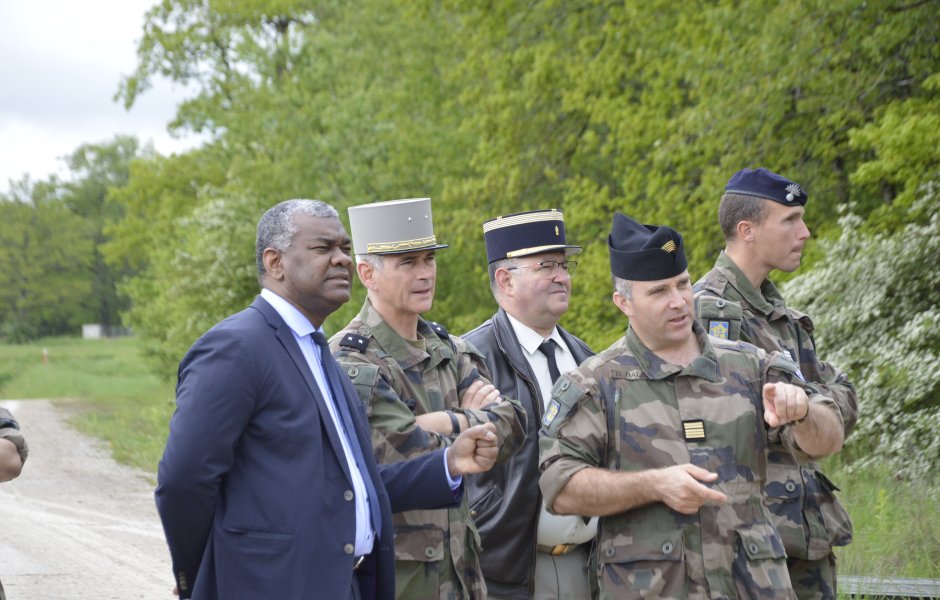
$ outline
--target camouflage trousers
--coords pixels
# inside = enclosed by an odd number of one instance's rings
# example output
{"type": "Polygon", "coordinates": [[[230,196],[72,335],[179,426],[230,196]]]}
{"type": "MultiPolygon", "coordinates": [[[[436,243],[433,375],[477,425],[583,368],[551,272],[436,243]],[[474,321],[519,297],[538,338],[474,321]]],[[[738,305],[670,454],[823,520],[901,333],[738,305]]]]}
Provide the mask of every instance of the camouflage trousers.
{"type": "Polygon", "coordinates": [[[799,600],[834,600],[837,596],[836,561],[834,554],[818,560],[794,559],[788,559],[787,564],[792,586],[799,600]]]}

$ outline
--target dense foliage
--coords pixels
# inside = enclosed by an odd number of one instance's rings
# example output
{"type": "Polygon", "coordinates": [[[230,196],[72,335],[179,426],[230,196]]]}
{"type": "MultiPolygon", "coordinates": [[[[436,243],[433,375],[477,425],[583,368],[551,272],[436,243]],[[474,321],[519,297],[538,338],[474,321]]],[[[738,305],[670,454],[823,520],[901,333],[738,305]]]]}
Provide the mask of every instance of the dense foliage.
{"type": "MultiPolygon", "coordinates": [[[[197,92],[180,106],[172,127],[205,133],[209,140],[202,148],[173,157],[149,156],[130,162],[128,182],[113,182],[104,232],[75,270],[98,264],[97,251],[122,277],[120,288],[131,303],[124,318],[146,341],[156,372],[171,378],[182,352],[207,326],[249,302],[255,291],[252,230],[262,211],[283,198],[316,197],[340,209],[369,201],[432,196],[437,234],[452,247],[441,252],[437,299],[431,316],[461,333],[488,317],[495,307],[487,285],[481,222],[499,214],[550,206],[565,209],[570,239],[584,246],[566,325],[599,349],[620,335],[626,322],[611,304],[605,239],[614,210],[645,221],[672,224],[685,234],[693,278],[705,273],[721,246],[715,210],[726,179],[743,166],[766,166],[799,181],[810,194],[808,221],[817,239],[862,245],[903,241],[919,186],[940,176],[940,0],[778,0],[665,2],[524,0],[472,3],[450,0],[164,0],[149,11],[139,48],[137,69],[121,83],[119,95],[130,106],[157,76],[187,83],[197,92]],[[851,229],[840,232],[842,213],[853,219],[851,229]]],[[[833,262],[828,247],[811,247],[803,270],[810,275],[833,262]]],[[[357,309],[363,293],[357,288],[355,298],[326,324],[331,330],[341,327],[357,309]]],[[[860,383],[866,414],[876,413],[884,397],[868,393],[869,379],[860,383]]],[[[837,319],[821,327],[831,340],[854,333],[837,319]]],[[[937,407],[936,389],[919,386],[917,402],[937,407]]],[[[874,325],[901,336],[900,324],[876,315],[874,325]]],[[[903,290],[914,271],[897,270],[892,284],[903,290]]],[[[932,212],[937,198],[928,194],[918,210],[932,212]]],[[[9,299],[3,309],[25,311],[9,299]]],[[[832,271],[832,282],[852,270],[832,271]]],[[[937,272],[936,259],[923,268],[937,272]]]]}
{"type": "Polygon", "coordinates": [[[109,190],[128,183],[128,164],[136,157],[151,156],[150,148],[141,149],[134,138],[118,137],[109,143],[83,145],[65,159],[71,175],[65,180],[53,177],[46,181],[32,182],[27,176],[0,195],[0,246],[4,251],[4,260],[0,262],[0,339],[19,342],[42,336],[76,333],[82,323],[98,323],[110,329],[121,325],[120,313],[129,307],[128,300],[117,292],[117,281],[134,273],[127,260],[119,259],[107,264],[102,253],[102,245],[107,241],[106,228],[121,218],[121,206],[108,201],[109,190]]]}
{"type": "Polygon", "coordinates": [[[839,220],[842,231],[838,237],[822,242],[822,257],[815,269],[790,281],[785,290],[791,301],[815,315],[816,341],[826,358],[848,370],[861,398],[861,412],[851,451],[862,467],[887,462],[900,474],[936,479],[934,467],[940,464],[940,343],[940,216],[937,212],[940,190],[935,184],[922,189],[919,197],[903,215],[907,222],[896,235],[864,232],[859,217],[849,214],[839,220]]]}

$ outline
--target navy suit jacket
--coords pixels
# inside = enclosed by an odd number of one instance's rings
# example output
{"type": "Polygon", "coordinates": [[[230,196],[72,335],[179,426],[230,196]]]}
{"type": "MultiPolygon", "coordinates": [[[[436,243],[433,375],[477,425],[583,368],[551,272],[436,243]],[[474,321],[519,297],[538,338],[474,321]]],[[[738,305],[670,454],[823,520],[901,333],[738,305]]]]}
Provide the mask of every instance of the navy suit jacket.
{"type": "MultiPolygon", "coordinates": [[[[199,600],[346,599],[350,592],[354,556],[346,551],[355,541],[355,503],[349,499],[352,486],[345,457],[320,391],[291,331],[270,304],[258,296],[250,307],[220,322],[195,343],[180,363],[176,407],[158,474],[156,504],[164,528],[181,597],[199,600]]],[[[352,443],[360,443],[366,463],[363,475],[372,479],[379,497],[382,524],[371,554],[356,572],[363,598],[394,598],[394,544],[391,513],[419,508],[437,508],[452,505],[458,500],[448,486],[441,452],[378,468],[373,460],[368,422],[359,397],[348,378],[342,374],[345,400],[357,426],[352,443]]]]}

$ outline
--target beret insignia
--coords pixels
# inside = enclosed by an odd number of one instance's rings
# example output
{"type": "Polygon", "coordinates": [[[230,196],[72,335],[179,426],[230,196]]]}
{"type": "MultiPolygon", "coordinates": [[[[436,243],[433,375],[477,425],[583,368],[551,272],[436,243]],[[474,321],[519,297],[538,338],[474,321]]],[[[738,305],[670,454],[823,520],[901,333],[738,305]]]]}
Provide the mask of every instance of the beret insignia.
{"type": "Polygon", "coordinates": [[[789,185],[785,188],[788,193],[786,199],[791,202],[797,199],[802,195],[802,191],[799,185],[795,183],[789,185]]]}

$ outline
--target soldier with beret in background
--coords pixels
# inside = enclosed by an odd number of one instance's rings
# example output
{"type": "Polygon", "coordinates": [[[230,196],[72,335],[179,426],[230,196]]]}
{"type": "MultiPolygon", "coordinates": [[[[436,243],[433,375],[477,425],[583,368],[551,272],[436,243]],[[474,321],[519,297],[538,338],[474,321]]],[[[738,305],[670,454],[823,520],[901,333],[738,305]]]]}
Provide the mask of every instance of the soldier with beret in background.
{"type": "MultiPolygon", "coordinates": [[[[0,482],[9,481],[19,476],[28,455],[28,446],[20,430],[18,423],[8,409],[0,407],[0,482]]],[[[0,600],[4,600],[5,596],[2,585],[0,583],[0,600]]]]}
{"type": "Polygon", "coordinates": [[[559,514],[601,515],[597,543],[597,573],[602,598],[793,598],[782,541],[762,500],[766,471],[768,436],[779,435],[799,456],[820,457],[841,449],[842,423],[834,402],[800,380],[796,364],[782,353],[769,354],[749,344],[711,338],[693,317],[691,284],[681,235],[670,227],[639,224],[618,212],[608,239],[615,305],[630,319],[625,337],[558,380],[542,422],[540,483],[548,509],[559,514]]]}
{"type": "MultiPolygon", "coordinates": [[[[497,462],[505,462],[525,440],[525,412],[516,401],[503,398],[489,380],[482,355],[470,343],[450,334],[440,325],[420,317],[432,308],[437,272],[435,253],[448,246],[436,243],[429,198],[373,203],[348,209],[359,278],[368,291],[361,313],[331,339],[333,355],[351,378],[366,409],[372,431],[373,449],[377,462],[385,464],[406,460],[449,445],[452,438],[472,425],[495,423],[499,447],[497,462]]],[[[396,597],[412,599],[485,599],[486,587],[479,563],[479,538],[464,497],[458,508],[414,511],[394,514],[396,597]]]]}
{"type": "MultiPolygon", "coordinates": [[[[803,219],[808,195],[800,185],[764,168],[740,170],[731,177],[719,204],[718,217],[727,244],[711,271],[694,285],[695,314],[709,333],[719,338],[747,341],[765,350],[784,352],[797,362],[802,376],[835,402],[846,438],[852,432],[859,414],[855,390],[842,371],[820,359],[816,352],[813,324],[810,317],[786,306],[784,298],[767,276],[774,269],[790,273],[799,267],[804,247],[810,233],[803,219]]],[[[812,462],[804,464],[780,440],[771,444],[765,493],[767,505],[784,542],[792,584],[800,600],[836,598],[836,565],[832,547],[848,545],[852,538],[852,525],[848,515],[835,496],[836,487],[812,462]]]]}
{"type": "Polygon", "coordinates": [[[585,343],[557,324],[568,309],[571,281],[577,263],[568,257],[580,251],[580,247],[566,243],[564,213],[551,208],[491,218],[483,224],[491,290],[500,307],[493,317],[462,337],[484,352],[493,383],[504,393],[518,400],[528,414],[527,441],[506,465],[497,465],[487,475],[465,479],[472,515],[480,531],[483,552],[480,559],[490,599],[574,600],[591,598],[588,557],[596,531],[597,518],[587,519],[574,515],[554,515],[546,512],[538,486],[538,430],[552,388],[561,373],[574,369],[594,353],[585,343]]]}

